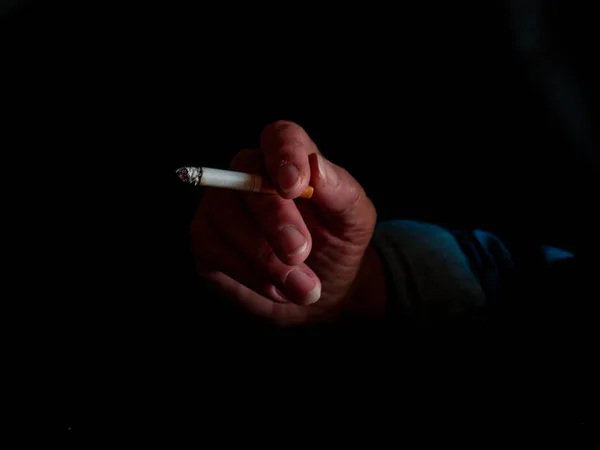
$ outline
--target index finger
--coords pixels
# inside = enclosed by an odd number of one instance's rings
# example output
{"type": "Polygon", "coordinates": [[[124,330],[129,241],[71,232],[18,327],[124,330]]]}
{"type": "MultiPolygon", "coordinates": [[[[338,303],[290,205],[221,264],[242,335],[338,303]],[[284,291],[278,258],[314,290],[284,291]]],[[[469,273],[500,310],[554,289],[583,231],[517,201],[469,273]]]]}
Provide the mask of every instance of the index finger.
{"type": "Polygon", "coordinates": [[[293,122],[279,121],[265,127],[260,138],[261,149],[264,154],[266,170],[272,183],[282,197],[288,199],[297,198],[307,187],[310,180],[310,168],[308,156],[312,153],[318,152],[315,144],[301,127],[293,122]]]}

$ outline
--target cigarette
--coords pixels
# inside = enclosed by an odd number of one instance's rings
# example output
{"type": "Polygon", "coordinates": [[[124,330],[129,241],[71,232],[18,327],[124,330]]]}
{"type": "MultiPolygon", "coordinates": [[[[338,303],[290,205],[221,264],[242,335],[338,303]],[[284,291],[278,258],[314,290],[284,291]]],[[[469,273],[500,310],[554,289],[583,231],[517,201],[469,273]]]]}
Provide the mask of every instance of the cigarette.
{"type": "MultiPolygon", "coordinates": [[[[181,167],[176,172],[179,178],[184,182],[198,186],[221,188],[266,194],[277,195],[277,191],[269,183],[265,178],[259,175],[204,167],[181,167]]],[[[313,186],[308,186],[299,197],[308,199],[312,197],[314,190],[313,186]]]]}

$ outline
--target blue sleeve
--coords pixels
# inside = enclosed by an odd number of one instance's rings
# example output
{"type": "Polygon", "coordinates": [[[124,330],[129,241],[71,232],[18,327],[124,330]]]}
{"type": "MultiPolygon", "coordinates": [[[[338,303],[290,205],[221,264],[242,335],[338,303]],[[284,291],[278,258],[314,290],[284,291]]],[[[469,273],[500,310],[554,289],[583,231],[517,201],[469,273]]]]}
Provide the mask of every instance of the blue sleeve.
{"type": "Polygon", "coordinates": [[[570,253],[551,247],[531,247],[523,251],[517,246],[508,245],[491,233],[479,230],[454,232],[435,225],[412,221],[400,220],[379,223],[373,237],[372,244],[382,260],[386,274],[388,293],[388,317],[426,324],[471,315],[495,302],[516,284],[517,277],[543,271],[557,262],[574,257],[570,253]]]}

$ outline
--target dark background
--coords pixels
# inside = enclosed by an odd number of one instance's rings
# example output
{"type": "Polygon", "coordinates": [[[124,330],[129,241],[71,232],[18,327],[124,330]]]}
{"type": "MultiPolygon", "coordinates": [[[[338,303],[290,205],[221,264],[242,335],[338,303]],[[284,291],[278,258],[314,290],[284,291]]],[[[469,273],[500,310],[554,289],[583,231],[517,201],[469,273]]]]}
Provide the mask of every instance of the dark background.
{"type": "MultiPolygon", "coordinates": [[[[213,329],[223,318],[198,306],[187,228],[201,193],[178,182],[172,172],[181,165],[225,167],[238,149],[256,146],[261,129],[272,120],[287,119],[302,124],[328,158],[348,169],[365,187],[378,208],[380,219],[410,218],[459,227],[480,227],[512,239],[559,246],[582,254],[597,249],[598,135],[597,34],[587,2],[515,1],[484,2],[403,2],[387,9],[361,5],[330,8],[289,4],[273,6],[200,5],[195,2],[4,2],[0,27],[2,51],[3,154],[7,168],[33,164],[31,182],[13,184],[18,209],[24,210],[26,242],[36,263],[27,276],[43,294],[31,293],[34,299],[58,297],[34,309],[50,331],[50,364],[58,368],[60,386],[67,385],[69,421],[82,428],[91,398],[121,382],[116,360],[128,367],[159,352],[163,366],[187,367],[180,356],[200,343],[197,328],[213,329]]],[[[236,340],[234,326],[223,326],[219,338],[236,340]]]]}
{"type": "MultiPolygon", "coordinates": [[[[496,229],[516,228],[538,240],[574,249],[587,241],[596,219],[591,203],[593,174],[597,172],[597,92],[591,19],[582,3],[566,6],[550,1],[468,3],[449,5],[433,2],[407,2],[394,11],[345,8],[330,11],[292,6],[276,9],[256,7],[226,11],[179,2],[119,2],[23,2],[3,17],[3,46],[9,56],[4,71],[14,83],[6,82],[3,95],[13,98],[20,111],[8,109],[10,120],[23,113],[21,125],[35,126],[47,143],[57,144],[49,159],[69,162],[72,149],[83,164],[151,167],[164,177],[181,164],[225,166],[239,148],[255,146],[263,125],[280,117],[301,123],[331,159],[348,168],[365,186],[377,204],[381,218],[411,217],[445,223],[468,224],[496,229]]],[[[189,210],[191,194],[182,186],[170,186],[170,178],[162,188],[174,211],[189,210]]]]}

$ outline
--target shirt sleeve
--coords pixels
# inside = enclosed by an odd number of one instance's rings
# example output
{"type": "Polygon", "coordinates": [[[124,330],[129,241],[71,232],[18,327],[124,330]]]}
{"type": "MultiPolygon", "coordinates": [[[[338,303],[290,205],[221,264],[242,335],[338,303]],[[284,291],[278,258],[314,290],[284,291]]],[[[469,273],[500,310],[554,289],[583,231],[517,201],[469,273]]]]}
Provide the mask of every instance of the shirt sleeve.
{"type": "Polygon", "coordinates": [[[389,320],[400,320],[423,324],[449,320],[476,314],[495,302],[512,286],[521,266],[530,271],[540,271],[558,261],[573,257],[571,253],[550,247],[539,247],[525,252],[517,251],[492,234],[481,230],[467,231],[452,231],[436,225],[412,221],[400,220],[379,223],[373,237],[372,244],[381,259],[384,266],[388,292],[387,315],[389,320]]]}

